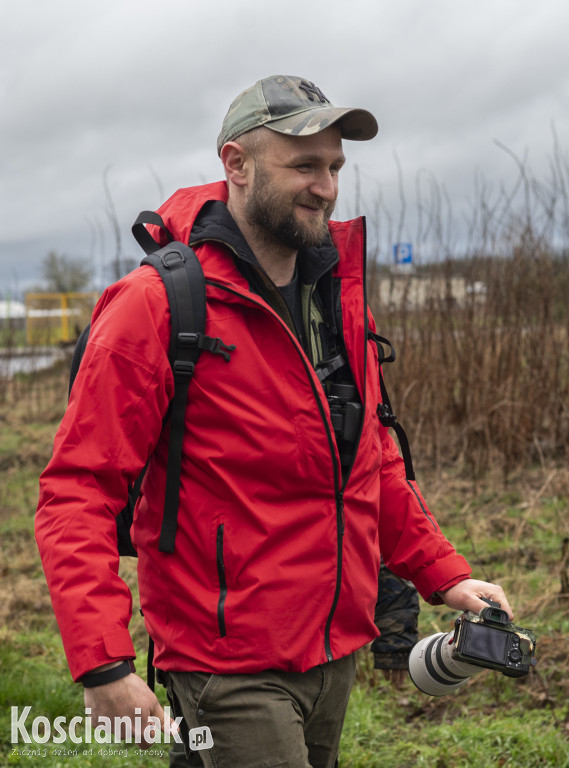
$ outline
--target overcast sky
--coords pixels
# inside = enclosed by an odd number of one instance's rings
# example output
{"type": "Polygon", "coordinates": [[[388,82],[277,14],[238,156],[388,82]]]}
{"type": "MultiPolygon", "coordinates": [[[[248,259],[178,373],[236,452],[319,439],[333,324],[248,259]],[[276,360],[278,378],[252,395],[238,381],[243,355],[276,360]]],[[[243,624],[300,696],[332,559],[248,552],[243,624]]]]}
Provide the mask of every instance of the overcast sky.
{"type": "Polygon", "coordinates": [[[345,142],[348,166],[341,176],[342,191],[336,218],[352,216],[357,201],[355,167],[359,168],[361,183],[360,212],[373,214],[373,201],[380,193],[396,219],[399,214],[397,157],[403,174],[407,207],[412,212],[417,174],[431,174],[447,191],[456,211],[472,203],[475,174],[493,184],[514,184],[516,165],[496,140],[521,157],[525,156],[534,176],[548,175],[553,145],[553,129],[565,151],[569,150],[569,2],[562,0],[292,0],[281,3],[238,0],[2,0],[0,34],[0,292],[13,294],[41,281],[41,262],[49,251],[92,260],[98,285],[108,281],[103,270],[114,256],[116,244],[109,222],[103,177],[107,182],[121,227],[123,255],[139,258],[138,249],[129,228],[140,209],[155,208],[178,188],[223,177],[214,144],[229,103],[239,92],[262,77],[275,74],[298,74],[315,82],[335,105],[365,107],[375,114],[381,127],[377,139],[367,143],[345,142]]]}

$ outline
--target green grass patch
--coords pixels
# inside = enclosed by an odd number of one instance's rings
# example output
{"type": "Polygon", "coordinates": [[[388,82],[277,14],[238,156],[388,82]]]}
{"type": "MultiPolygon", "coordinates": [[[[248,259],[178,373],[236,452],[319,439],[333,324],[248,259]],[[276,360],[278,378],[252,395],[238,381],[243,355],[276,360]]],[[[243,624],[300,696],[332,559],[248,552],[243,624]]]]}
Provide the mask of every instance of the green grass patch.
{"type": "MultiPolygon", "coordinates": [[[[60,639],[55,631],[46,630],[27,634],[21,633],[11,636],[6,631],[2,634],[0,648],[0,668],[2,672],[2,685],[0,689],[0,765],[40,765],[49,768],[72,765],[136,767],[167,764],[167,745],[158,745],[146,755],[133,744],[87,741],[85,727],[77,727],[74,733],[78,741],[73,740],[68,727],[73,717],[84,717],[83,688],[71,681],[60,639]],[[45,731],[41,725],[39,729],[39,741],[33,738],[32,723],[36,716],[46,717],[50,724],[52,740],[43,743],[45,731]],[[32,706],[27,715],[22,719],[23,729],[17,732],[17,741],[13,743],[11,731],[13,706],[15,721],[22,717],[27,706],[32,706]],[[62,729],[71,736],[61,743],[57,743],[52,739],[59,736],[54,724],[57,717],[65,717],[65,722],[61,721],[62,729]],[[26,735],[30,737],[30,742],[25,741],[26,735]],[[159,752],[165,753],[161,758],[159,752]]],[[[146,653],[140,653],[138,663],[140,668],[145,669],[146,653]]],[[[167,702],[163,690],[159,686],[157,693],[164,706],[167,702]]]]}
{"type": "Polygon", "coordinates": [[[415,691],[409,682],[402,691],[393,691],[383,682],[373,689],[360,684],[353,691],[346,719],[340,753],[340,768],[371,768],[384,765],[405,768],[420,766],[440,768],[495,768],[499,766],[569,766],[569,745],[563,723],[563,705],[556,709],[537,710],[520,706],[512,709],[513,699],[519,697],[519,685],[498,675],[498,680],[487,677],[477,694],[461,691],[455,695],[433,699],[415,691]],[[483,712],[490,701],[495,709],[490,715],[483,712]]]}
{"type": "MultiPolygon", "coordinates": [[[[491,475],[474,487],[457,465],[440,477],[426,476],[432,487],[424,492],[445,534],[471,563],[475,577],[502,582],[516,613],[516,624],[536,630],[538,667],[525,678],[514,680],[490,671],[482,671],[456,694],[434,699],[421,693],[408,681],[401,690],[392,689],[373,668],[370,652],[360,651],[357,680],[348,709],[340,754],[340,768],[406,768],[519,767],[556,766],[569,768],[569,597],[561,595],[563,540],[569,536],[569,472],[554,465],[523,470],[507,486],[491,475]]],[[[124,744],[49,743],[11,744],[10,707],[33,706],[29,719],[38,714],[48,718],[84,716],[83,689],[71,681],[32,532],[40,473],[49,459],[52,441],[66,398],[66,372],[54,371],[52,379],[13,381],[9,406],[0,405],[0,585],[3,597],[0,608],[0,766],[140,768],[168,765],[167,755],[140,754],[135,746],[124,744]]],[[[135,612],[130,623],[140,670],[144,670],[147,640],[142,618],[137,614],[136,563],[125,557],[120,572],[132,589],[135,612]]],[[[420,636],[451,631],[457,613],[442,606],[433,607],[421,602],[420,636]]],[[[158,687],[159,698],[166,704],[164,692],[158,687]]]]}

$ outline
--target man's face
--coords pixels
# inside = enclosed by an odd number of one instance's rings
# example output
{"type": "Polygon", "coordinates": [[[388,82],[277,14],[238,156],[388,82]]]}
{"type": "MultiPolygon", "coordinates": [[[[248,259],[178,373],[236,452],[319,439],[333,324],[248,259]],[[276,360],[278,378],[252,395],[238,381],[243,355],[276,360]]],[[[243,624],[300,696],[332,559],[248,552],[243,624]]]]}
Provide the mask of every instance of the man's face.
{"type": "Polygon", "coordinates": [[[334,208],[338,193],[338,173],[345,161],[342,149],[340,130],[333,126],[317,134],[305,137],[296,137],[270,132],[255,158],[253,183],[246,203],[245,212],[248,222],[266,240],[273,240],[294,250],[319,245],[327,234],[327,225],[334,208]]]}

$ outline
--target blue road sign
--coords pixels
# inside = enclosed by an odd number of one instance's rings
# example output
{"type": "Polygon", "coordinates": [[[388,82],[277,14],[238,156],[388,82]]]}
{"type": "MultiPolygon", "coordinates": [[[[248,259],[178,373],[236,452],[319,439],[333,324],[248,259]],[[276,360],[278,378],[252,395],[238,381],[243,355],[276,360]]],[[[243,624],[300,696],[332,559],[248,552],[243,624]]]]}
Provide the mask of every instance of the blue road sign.
{"type": "Polygon", "coordinates": [[[393,256],[395,264],[412,264],[413,260],[412,243],[395,243],[393,246],[393,256]]]}

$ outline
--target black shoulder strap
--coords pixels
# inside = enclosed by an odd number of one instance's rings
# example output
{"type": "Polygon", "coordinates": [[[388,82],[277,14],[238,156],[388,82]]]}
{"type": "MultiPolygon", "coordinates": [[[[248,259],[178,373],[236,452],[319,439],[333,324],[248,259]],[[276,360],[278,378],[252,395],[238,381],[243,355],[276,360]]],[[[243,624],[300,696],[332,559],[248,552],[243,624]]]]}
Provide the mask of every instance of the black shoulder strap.
{"type": "Polygon", "coordinates": [[[158,271],[166,288],[171,318],[171,331],[169,357],[174,377],[175,389],[170,408],[170,431],[164,512],[159,545],[160,551],[173,553],[177,523],[185,410],[189,386],[200,351],[197,344],[186,343],[189,337],[204,333],[206,309],[205,304],[205,282],[200,263],[192,249],[180,242],[159,249],[159,244],[150,234],[145,225],[154,224],[163,230],[170,241],[175,240],[158,213],[151,211],[141,211],[132,227],[132,234],[147,255],[140,263],[151,265],[158,271]]]}
{"type": "Polygon", "coordinates": [[[171,314],[171,334],[169,355],[174,377],[175,388],[170,413],[170,430],[164,514],[159,546],[161,552],[173,552],[177,525],[182,449],[186,405],[189,386],[201,350],[198,342],[199,336],[204,334],[206,313],[205,298],[205,281],[200,263],[192,249],[182,243],[176,242],[146,256],[141,263],[153,266],[159,273],[165,285],[171,314]]]}
{"type": "Polygon", "coordinates": [[[83,357],[90,333],[90,322],[83,330],[77,340],[73,353],[71,362],[70,371],[68,395],[70,395],[72,387],[79,369],[82,358],[83,357]]]}
{"type": "Polygon", "coordinates": [[[395,361],[396,357],[395,349],[389,340],[373,332],[368,330],[368,337],[376,343],[378,351],[379,361],[379,382],[382,402],[378,405],[377,412],[380,422],[384,427],[393,428],[398,438],[405,467],[406,477],[408,481],[415,481],[415,476],[408,439],[404,430],[393,412],[385,384],[381,367],[383,363],[390,363],[395,361]],[[390,350],[389,355],[386,355],[384,345],[388,346],[390,350]]]}
{"type": "Polygon", "coordinates": [[[188,245],[175,240],[158,213],[151,211],[142,211],[132,226],[133,235],[147,255],[140,265],[151,265],[157,270],[165,285],[171,317],[171,331],[169,357],[173,372],[175,388],[170,408],[170,427],[164,512],[159,545],[159,551],[170,553],[174,551],[179,499],[182,451],[188,390],[199,355],[204,350],[223,356],[227,362],[230,358],[230,352],[235,349],[234,345],[226,345],[218,338],[205,336],[206,312],[206,297],[205,280],[200,263],[195,253],[188,245]],[[146,228],[145,224],[152,224],[159,227],[171,242],[162,249],[146,228]]]}
{"type": "Polygon", "coordinates": [[[172,553],[174,549],[179,501],[182,450],[188,390],[199,355],[204,350],[221,355],[228,362],[235,345],[226,345],[218,338],[205,336],[206,310],[205,280],[200,262],[192,249],[180,242],[174,242],[157,251],[148,255],[142,260],[141,265],[151,265],[158,271],[165,285],[171,314],[171,332],[169,356],[173,372],[175,388],[170,411],[170,428],[164,513],[159,544],[159,551],[172,553]]]}

